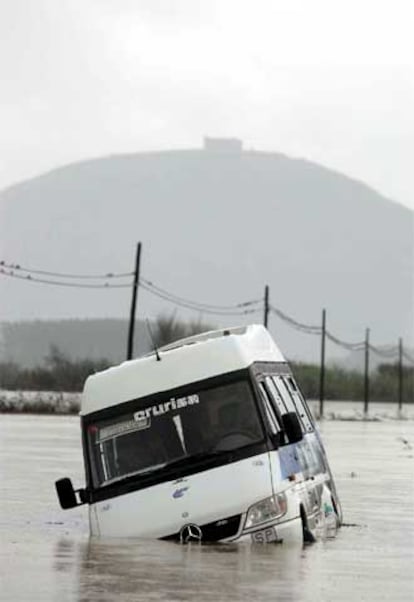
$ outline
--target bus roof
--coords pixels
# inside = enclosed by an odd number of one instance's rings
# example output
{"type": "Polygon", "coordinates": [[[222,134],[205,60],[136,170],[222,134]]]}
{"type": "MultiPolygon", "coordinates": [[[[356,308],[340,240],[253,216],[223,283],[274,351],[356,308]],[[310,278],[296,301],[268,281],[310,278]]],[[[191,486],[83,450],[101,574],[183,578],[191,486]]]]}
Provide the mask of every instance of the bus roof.
{"type": "Polygon", "coordinates": [[[81,405],[81,416],[128,401],[202,380],[248,367],[254,362],[282,362],[286,361],[266,328],[261,325],[246,326],[207,332],[172,343],[158,349],[159,361],[155,352],[143,357],[129,361],[90,376],[85,383],[81,405]]]}

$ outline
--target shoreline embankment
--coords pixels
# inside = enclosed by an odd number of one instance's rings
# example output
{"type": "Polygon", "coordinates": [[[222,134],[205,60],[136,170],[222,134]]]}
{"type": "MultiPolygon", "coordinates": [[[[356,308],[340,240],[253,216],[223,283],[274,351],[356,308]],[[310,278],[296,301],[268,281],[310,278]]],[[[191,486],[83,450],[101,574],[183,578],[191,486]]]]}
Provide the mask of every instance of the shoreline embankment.
{"type": "Polygon", "coordinates": [[[70,392],[42,391],[16,391],[0,390],[0,413],[6,413],[68,415],[75,415],[79,413],[81,393],[70,392]]]}

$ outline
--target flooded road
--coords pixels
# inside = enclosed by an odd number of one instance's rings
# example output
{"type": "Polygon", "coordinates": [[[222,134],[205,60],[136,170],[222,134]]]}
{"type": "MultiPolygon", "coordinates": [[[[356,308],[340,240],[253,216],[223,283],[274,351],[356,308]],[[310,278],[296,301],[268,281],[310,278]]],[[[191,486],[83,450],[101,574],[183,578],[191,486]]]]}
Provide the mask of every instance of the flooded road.
{"type": "Polygon", "coordinates": [[[401,601],[414,600],[414,420],[385,420],[374,422],[348,421],[323,421],[320,426],[343,506],[345,524],[337,538],[307,546],[270,545],[266,546],[238,545],[181,546],[175,543],[121,540],[103,541],[89,540],[86,507],[64,512],[59,508],[53,486],[54,480],[63,476],[72,476],[75,486],[83,486],[83,470],[79,436],[79,422],[76,417],[54,416],[0,415],[0,601],[36,600],[49,601],[193,601],[321,601],[378,600],[401,601]]]}

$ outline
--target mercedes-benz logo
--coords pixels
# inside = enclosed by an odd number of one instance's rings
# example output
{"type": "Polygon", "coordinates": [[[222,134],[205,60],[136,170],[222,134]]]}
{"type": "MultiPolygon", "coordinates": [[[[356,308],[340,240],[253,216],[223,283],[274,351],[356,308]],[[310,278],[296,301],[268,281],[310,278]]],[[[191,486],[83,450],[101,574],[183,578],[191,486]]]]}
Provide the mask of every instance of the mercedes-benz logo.
{"type": "Polygon", "coordinates": [[[202,540],[202,530],[198,525],[194,524],[188,524],[184,525],[180,531],[180,543],[199,542],[202,540]]]}

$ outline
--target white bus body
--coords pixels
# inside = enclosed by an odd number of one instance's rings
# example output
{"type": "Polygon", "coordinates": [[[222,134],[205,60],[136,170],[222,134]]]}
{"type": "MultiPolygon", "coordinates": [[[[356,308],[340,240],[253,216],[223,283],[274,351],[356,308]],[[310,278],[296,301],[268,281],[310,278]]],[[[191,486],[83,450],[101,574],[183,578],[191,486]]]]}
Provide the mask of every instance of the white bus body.
{"type": "Polygon", "coordinates": [[[205,333],[161,348],[158,353],[124,363],[88,378],[82,395],[81,416],[86,479],[86,488],[75,491],[69,478],[62,479],[55,484],[62,507],[69,508],[82,503],[89,503],[90,532],[93,536],[161,538],[181,541],[224,542],[248,540],[259,543],[288,540],[312,540],[325,533],[334,533],[341,522],[340,505],[322,442],[308,407],[283,356],[266,329],[259,325],[205,333]]]}

